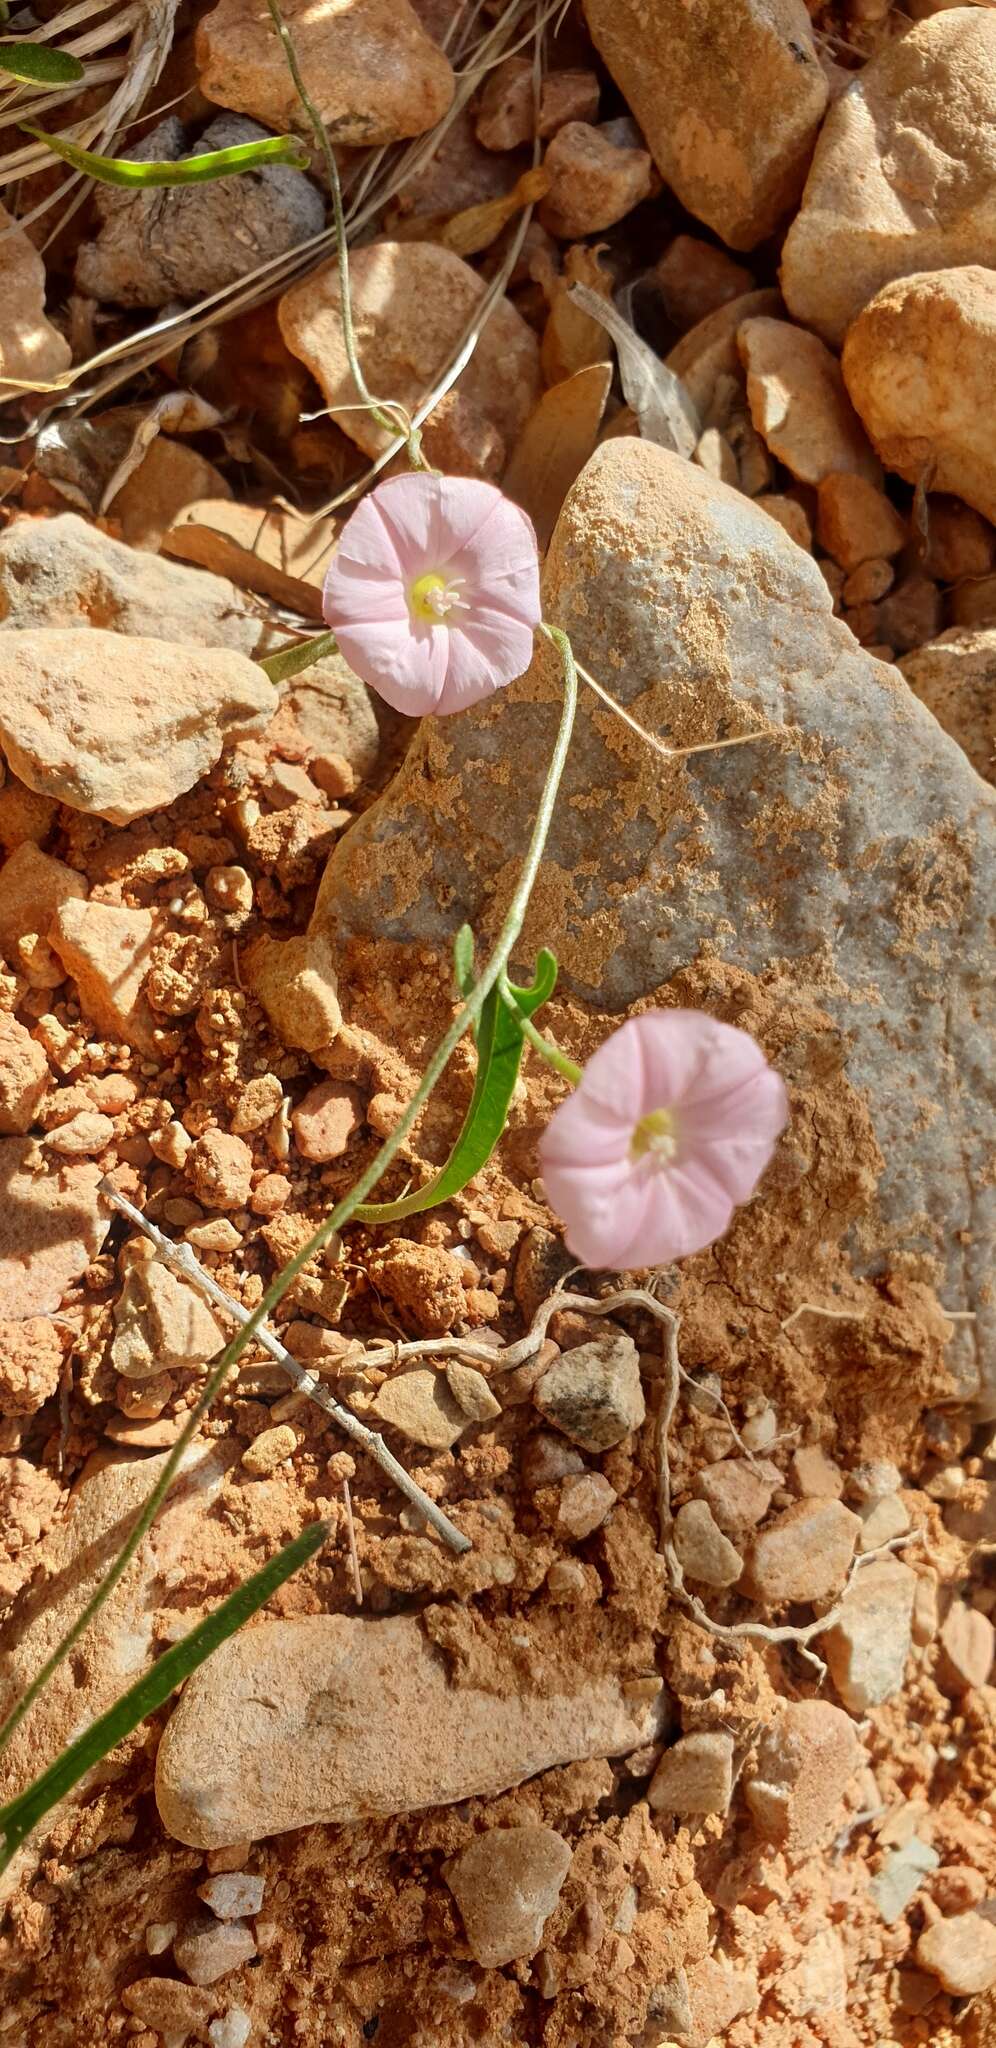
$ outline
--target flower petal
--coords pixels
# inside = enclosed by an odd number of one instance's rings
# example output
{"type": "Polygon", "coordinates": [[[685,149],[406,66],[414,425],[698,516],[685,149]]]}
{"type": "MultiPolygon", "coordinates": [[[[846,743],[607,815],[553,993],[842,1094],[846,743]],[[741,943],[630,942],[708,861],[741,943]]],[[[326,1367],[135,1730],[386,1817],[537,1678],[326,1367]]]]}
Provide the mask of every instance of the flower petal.
{"type": "Polygon", "coordinates": [[[506,503],[497,487],[478,479],[432,475],[420,472],[393,478],[378,486],[374,495],[404,572],[413,578],[426,571],[443,571],[457,553],[469,544],[482,526],[506,503]]]}
{"type": "Polygon", "coordinates": [[[632,1171],[627,1162],[577,1173],[572,1167],[552,1164],[543,1158],[543,1176],[548,1199],[565,1223],[565,1240],[570,1251],[590,1267],[618,1269],[629,1262],[626,1252],[630,1241],[641,1228],[650,1194],[648,1183],[632,1171]]]}
{"type": "Polygon", "coordinates": [[[351,562],[375,575],[403,582],[404,570],[392,532],[384,517],[378,492],[373,492],[360,501],[343,526],[329,574],[338,562],[351,562]]]}
{"type": "Polygon", "coordinates": [[[323,599],[323,609],[326,620],[338,634],[341,627],[362,626],[365,622],[390,618],[406,622],[411,616],[403,584],[397,574],[380,574],[374,569],[343,556],[340,551],[334,558],[327,571],[323,599]]]}
{"type": "Polygon", "coordinates": [[[336,628],[340,651],[351,668],[397,711],[416,717],[435,712],[445,684],[449,653],[446,627],[423,624],[413,631],[413,622],[391,620],[336,628]]]}
{"type": "MultiPolygon", "coordinates": [[[[473,690],[473,695],[463,695],[462,702],[470,702],[508,684],[528,668],[532,655],[534,635],[532,627],[512,620],[486,621],[474,614],[467,616],[461,613],[458,624],[449,626],[451,642],[451,671],[457,691],[473,690]]],[[[455,703],[445,709],[460,707],[455,703]]]]}
{"type": "Polygon", "coordinates": [[[645,1066],[645,1018],[629,1019],[604,1042],[586,1064],[580,1088],[589,1107],[603,1119],[606,1125],[615,1123],[625,1130],[627,1148],[637,1121],[649,1110],[662,1105],[648,1096],[645,1066]]]}

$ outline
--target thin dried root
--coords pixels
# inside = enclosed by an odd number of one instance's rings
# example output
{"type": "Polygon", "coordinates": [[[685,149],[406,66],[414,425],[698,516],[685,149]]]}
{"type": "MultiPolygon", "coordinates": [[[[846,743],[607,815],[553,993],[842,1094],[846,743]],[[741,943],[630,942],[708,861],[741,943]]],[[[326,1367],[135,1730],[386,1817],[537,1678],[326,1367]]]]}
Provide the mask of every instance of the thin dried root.
{"type": "MultiPolygon", "coordinates": [[[[361,1446],[455,1553],[461,1554],[472,1548],[470,1541],[412,1479],[378,1434],[368,1429],[349,1409],[340,1403],[295,1359],[265,1322],[256,1330],[256,1341],[279,1364],[298,1389],[329,1415],[346,1436],[361,1446]]],[[[165,1263],[194,1286],[238,1325],[249,1321],[249,1312],[227,1294],[197,1260],[189,1245],[171,1240],[106,1179],[99,1186],[104,1196],[154,1243],[165,1263]]]]}
{"type": "Polygon", "coordinates": [[[840,1598],[828,1612],[811,1623],[801,1626],[782,1625],[775,1627],[752,1621],[721,1625],[711,1617],[701,1601],[686,1587],[683,1570],[672,1540],[673,1523],[668,1441],[683,1373],[677,1353],[678,1316],[646,1294],[642,1304],[665,1323],[665,1389],[657,1421],[656,1444],[658,1492],[659,1539],[671,1590],[684,1604],[699,1626],[719,1641],[758,1640],[771,1644],[792,1643],[817,1670],[821,1684],[826,1676],[826,1664],[807,1647],[811,1641],[834,1626],[840,1618],[847,1595],[860,1569],[875,1559],[919,1538],[921,1532],[911,1530],[854,1559],[840,1598]]]}
{"type": "Polygon", "coordinates": [[[830,1307],[804,1301],[798,1305],[787,1318],[781,1321],[779,1328],[786,1333],[802,1315],[809,1313],[822,1318],[843,1321],[864,1321],[865,1311],[830,1307]]]}

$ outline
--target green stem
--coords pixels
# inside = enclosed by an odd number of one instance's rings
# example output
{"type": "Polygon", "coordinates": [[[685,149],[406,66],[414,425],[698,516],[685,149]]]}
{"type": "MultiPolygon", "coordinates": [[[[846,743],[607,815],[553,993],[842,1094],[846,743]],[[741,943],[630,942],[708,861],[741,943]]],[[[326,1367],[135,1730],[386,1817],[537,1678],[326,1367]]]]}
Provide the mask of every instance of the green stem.
{"type": "Polygon", "coordinates": [[[198,1428],[233,1366],[238,1362],[261,1324],[269,1319],[306,1265],[351,1218],[397,1155],[462,1036],[479,1017],[488,994],[505,967],[519,935],[542,856],[567,755],[577,704],[577,674],[570,642],[560,629],[542,628],[559,650],[563,666],[564,692],[560,725],[520,878],[494,950],[472,991],[437,1047],[415,1093],[400,1120],[353,1187],[283,1269],[240,1330],[221,1353],[190,1416],[125,1544],[94,1594],[0,1728],[0,1751],[5,1747],[31,1707],[116,1586],[152,1524],[198,1428]]]}
{"type": "Polygon", "coordinates": [[[507,976],[503,973],[499,981],[499,995],[506,1007],[515,1017],[518,1025],[527,1041],[550,1067],[575,1087],[582,1078],[582,1069],[557,1047],[555,1043],[538,1029],[520,1008],[508,984],[507,976]]]}
{"type": "MultiPolygon", "coordinates": [[[[360,398],[380,427],[394,440],[398,433],[398,420],[391,418],[369,391],[360,365],[353,322],[346,227],[343,208],[341,183],[334,151],[329,140],[326,126],[304,83],[292,37],[277,0],[267,0],[269,11],[282,45],[294,86],[311,126],[324,161],[332,198],[333,218],[339,272],[341,321],[344,344],[352,378],[360,398]]],[[[417,432],[409,432],[409,453],[414,466],[422,466],[417,432]]]]}

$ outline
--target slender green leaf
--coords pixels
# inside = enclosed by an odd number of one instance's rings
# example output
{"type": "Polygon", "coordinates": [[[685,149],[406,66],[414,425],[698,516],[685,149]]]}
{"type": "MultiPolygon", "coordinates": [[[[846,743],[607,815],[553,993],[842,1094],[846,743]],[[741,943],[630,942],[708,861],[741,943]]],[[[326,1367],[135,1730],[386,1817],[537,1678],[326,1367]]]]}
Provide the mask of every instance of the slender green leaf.
{"type": "Polygon", "coordinates": [[[22,123],[21,128],[74,168],[100,182],[131,189],[144,189],[168,186],[186,186],[251,171],[269,164],[282,164],[297,169],[306,169],[309,159],[304,145],[297,136],[285,135],[181,159],[145,161],[107,157],[90,152],[30,124],[22,123]]]}
{"type": "MultiPolygon", "coordinates": [[[[524,1041],[521,1027],[494,987],[486,997],[476,1035],[478,1064],[474,1090],[461,1130],[447,1162],[427,1185],[392,1203],[362,1205],[355,1213],[359,1221],[383,1223],[426,1210],[457,1195],[486,1163],[503,1131],[520,1066],[524,1041]]],[[[536,976],[531,988],[510,987],[511,993],[528,1018],[551,996],[556,981],[557,961],[545,948],[538,954],[536,976]]],[[[462,929],[454,946],[458,979],[472,971],[472,937],[469,944],[462,929]]]]}
{"type": "Polygon", "coordinates": [[[78,59],[67,52],[41,44],[21,39],[0,44],[0,70],[22,81],[48,86],[79,83],[85,76],[84,66],[78,59]]]}
{"type": "Polygon", "coordinates": [[[337,651],[333,633],[327,632],[298,643],[260,660],[258,664],[273,683],[279,684],[289,679],[328,655],[337,651]]]}
{"type": "Polygon", "coordinates": [[[163,1704],[175,1688],[269,1599],[274,1592],[320,1549],[328,1534],[329,1523],[313,1522],[180,1641],[164,1653],[152,1667],[19,1795],[0,1810],[3,1845],[0,1849],[0,1871],[5,1868],[14,1852],[40,1820],[137,1725],[163,1704]]]}

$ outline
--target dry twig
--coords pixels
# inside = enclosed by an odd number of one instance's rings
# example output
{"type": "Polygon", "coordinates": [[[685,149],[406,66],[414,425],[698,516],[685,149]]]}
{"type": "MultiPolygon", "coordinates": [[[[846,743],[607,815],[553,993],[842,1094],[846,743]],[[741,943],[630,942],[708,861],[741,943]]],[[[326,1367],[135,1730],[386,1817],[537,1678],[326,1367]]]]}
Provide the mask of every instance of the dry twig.
{"type": "MultiPolygon", "coordinates": [[[[471,1543],[409,1475],[378,1434],[368,1429],[353,1412],[340,1403],[297,1361],[265,1322],[256,1330],[256,1340],[283,1369],[296,1387],[332,1418],[339,1428],[366,1452],[455,1553],[462,1554],[471,1548],[471,1543]]],[[[154,1243],[165,1263],[202,1293],[236,1323],[244,1325],[250,1320],[250,1313],[228,1295],[198,1261],[189,1245],[171,1240],[106,1178],[101,1184],[102,1195],[154,1243]]]]}

